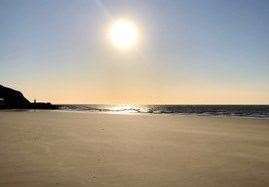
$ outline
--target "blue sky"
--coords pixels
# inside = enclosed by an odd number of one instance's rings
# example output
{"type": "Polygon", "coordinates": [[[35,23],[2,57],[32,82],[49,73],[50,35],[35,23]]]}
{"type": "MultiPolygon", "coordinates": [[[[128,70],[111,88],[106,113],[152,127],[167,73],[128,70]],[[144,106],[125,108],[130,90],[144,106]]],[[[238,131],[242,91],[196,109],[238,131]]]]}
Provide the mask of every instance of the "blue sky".
{"type": "Polygon", "coordinates": [[[201,1],[183,0],[168,1],[160,0],[137,1],[133,0],[117,1],[109,0],[54,1],[50,0],[36,1],[15,1],[0,0],[0,79],[2,84],[22,90],[30,99],[47,100],[57,103],[254,103],[269,104],[269,36],[269,2],[265,0],[256,1],[252,0],[205,0],[201,1]],[[139,50],[125,54],[112,49],[104,34],[107,27],[113,20],[121,17],[126,17],[136,23],[141,31],[143,40],[139,46],[139,50]]]}

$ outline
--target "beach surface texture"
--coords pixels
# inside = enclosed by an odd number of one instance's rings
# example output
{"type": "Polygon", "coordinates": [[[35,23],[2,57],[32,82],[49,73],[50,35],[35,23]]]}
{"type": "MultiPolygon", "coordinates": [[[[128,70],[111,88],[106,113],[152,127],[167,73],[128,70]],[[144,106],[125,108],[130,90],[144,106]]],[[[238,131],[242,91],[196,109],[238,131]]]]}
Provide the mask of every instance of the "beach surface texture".
{"type": "Polygon", "coordinates": [[[138,186],[153,187],[163,186],[234,186],[238,187],[257,186],[269,186],[269,119],[251,119],[236,117],[223,117],[189,116],[153,114],[109,114],[86,112],[40,111],[0,111],[0,186],[25,186],[30,187],[65,186],[69,187],[80,186],[138,186]]]}

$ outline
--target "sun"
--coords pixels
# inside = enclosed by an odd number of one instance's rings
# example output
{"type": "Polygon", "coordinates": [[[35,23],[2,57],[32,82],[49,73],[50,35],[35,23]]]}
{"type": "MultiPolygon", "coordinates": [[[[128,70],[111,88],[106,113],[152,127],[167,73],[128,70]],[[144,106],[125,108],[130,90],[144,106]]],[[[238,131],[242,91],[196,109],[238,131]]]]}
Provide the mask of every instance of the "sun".
{"type": "Polygon", "coordinates": [[[133,22],[129,20],[125,19],[119,19],[117,20],[111,24],[109,32],[109,39],[110,39],[113,46],[119,49],[123,50],[127,50],[133,48],[137,45],[138,39],[138,29],[137,25],[133,22]]]}

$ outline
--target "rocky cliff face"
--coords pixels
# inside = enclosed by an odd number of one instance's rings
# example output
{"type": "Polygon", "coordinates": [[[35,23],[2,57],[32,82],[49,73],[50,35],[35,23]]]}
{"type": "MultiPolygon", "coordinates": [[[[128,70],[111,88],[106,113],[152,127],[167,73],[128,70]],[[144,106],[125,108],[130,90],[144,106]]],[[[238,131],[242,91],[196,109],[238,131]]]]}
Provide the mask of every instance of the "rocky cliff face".
{"type": "Polygon", "coordinates": [[[3,108],[28,108],[31,104],[23,95],[21,92],[14,90],[10,88],[5,87],[1,85],[0,86],[0,107],[3,108]]]}
{"type": "Polygon", "coordinates": [[[56,106],[49,103],[32,103],[24,97],[22,93],[16,90],[0,85],[0,109],[54,109],[58,108],[56,106]]]}

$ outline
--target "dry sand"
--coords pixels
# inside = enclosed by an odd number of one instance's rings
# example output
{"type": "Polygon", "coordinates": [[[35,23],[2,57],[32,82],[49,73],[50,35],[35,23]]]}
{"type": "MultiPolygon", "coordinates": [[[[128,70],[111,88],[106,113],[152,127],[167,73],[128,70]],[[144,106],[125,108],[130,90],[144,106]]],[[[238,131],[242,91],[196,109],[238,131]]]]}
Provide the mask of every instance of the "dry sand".
{"type": "Polygon", "coordinates": [[[162,115],[128,115],[43,111],[28,112],[24,111],[14,112],[1,111],[0,116],[0,186],[103,186],[245,186],[269,186],[269,120],[244,119],[227,117],[205,117],[162,115]]]}

